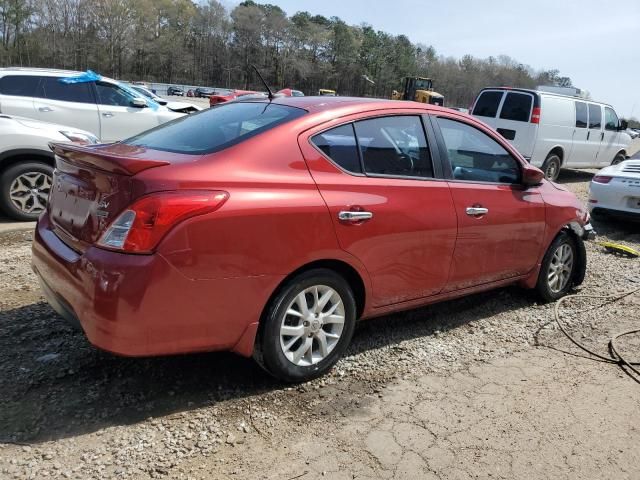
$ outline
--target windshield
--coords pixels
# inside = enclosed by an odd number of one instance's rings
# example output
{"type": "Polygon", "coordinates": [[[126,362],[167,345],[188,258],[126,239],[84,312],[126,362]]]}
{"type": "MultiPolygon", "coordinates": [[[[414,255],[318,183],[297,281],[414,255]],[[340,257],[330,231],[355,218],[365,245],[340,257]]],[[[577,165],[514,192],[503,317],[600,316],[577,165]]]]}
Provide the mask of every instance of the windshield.
{"type": "Polygon", "coordinates": [[[432,88],[432,81],[427,79],[417,79],[415,83],[416,90],[428,90],[432,88]]]}
{"type": "Polygon", "coordinates": [[[150,149],[189,154],[203,154],[216,152],[222,150],[291,120],[298,118],[307,112],[303,109],[263,102],[243,103],[225,103],[208,109],[199,113],[186,116],[160,126],[124,141],[125,144],[144,147],[150,149]]]}

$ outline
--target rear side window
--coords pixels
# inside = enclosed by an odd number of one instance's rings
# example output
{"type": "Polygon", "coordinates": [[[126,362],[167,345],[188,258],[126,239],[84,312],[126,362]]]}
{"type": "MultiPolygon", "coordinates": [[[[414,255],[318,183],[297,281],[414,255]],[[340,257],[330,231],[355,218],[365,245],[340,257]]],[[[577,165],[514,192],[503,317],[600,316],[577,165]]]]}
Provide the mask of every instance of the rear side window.
{"type": "Polygon", "coordinates": [[[349,124],[340,126],[314,136],[311,140],[313,144],[338,165],[349,172],[356,173],[362,173],[361,167],[358,154],[353,125],[349,124]]]}
{"type": "Polygon", "coordinates": [[[432,163],[421,120],[419,116],[390,116],[355,122],[355,129],[362,157],[362,161],[365,173],[382,175],[420,177],[433,177],[432,163]]]}
{"type": "Polygon", "coordinates": [[[502,119],[526,122],[529,121],[533,99],[531,95],[520,93],[509,92],[506,96],[500,115],[501,120],[502,119]]]}
{"type": "Polygon", "coordinates": [[[613,109],[609,107],[605,107],[605,129],[615,131],[618,127],[619,121],[617,116],[613,109]]]}
{"type": "Polygon", "coordinates": [[[92,96],[89,83],[85,82],[66,84],[61,82],[59,77],[43,77],[36,94],[37,97],[53,100],[82,103],[95,103],[92,96]]]}
{"type": "Polygon", "coordinates": [[[0,94],[15,96],[23,96],[30,97],[34,96],[36,88],[38,85],[40,78],[36,76],[16,75],[7,75],[0,78],[0,94]]]}
{"type": "Polygon", "coordinates": [[[601,111],[601,106],[593,104],[588,104],[589,118],[589,129],[600,129],[601,125],[602,116],[601,111]]]}
{"type": "Polygon", "coordinates": [[[474,107],[472,114],[474,115],[494,118],[496,116],[503,92],[499,91],[486,91],[481,93],[474,107]]]}
{"type": "Polygon", "coordinates": [[[124,141],[125,144],[144,147],[150,149],[197,155],[216,152],[234,145],[286,122],[300,117],[307,112],[302,109],[265,102],[255,103],[234,102],[210,108],[195,114],[185,116],[150,130],[124,141]]]}
{"type": "Polygon", "coordinates": [[[575,126],[578,128],[587,128],[588,124],[588,120],[587,105],[582,102],[575,102],[576,115],[576,119],[575,126]]]}
{"type": "Polygon", "coordinates": [[[520,165],[499,143],[483,132],[467,124],[443,118],[437,118],[437,122],[440,128],[445,145],[454,180],[481,182],[504,183],[512,184],[518,183],[520,179],[520,165]]]}

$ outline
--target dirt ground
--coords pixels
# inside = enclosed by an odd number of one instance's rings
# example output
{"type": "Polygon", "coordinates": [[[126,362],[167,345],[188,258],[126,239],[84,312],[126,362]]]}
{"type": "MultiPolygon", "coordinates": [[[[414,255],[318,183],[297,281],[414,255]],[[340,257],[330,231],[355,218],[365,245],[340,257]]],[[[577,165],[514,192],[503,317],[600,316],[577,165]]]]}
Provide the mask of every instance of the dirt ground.
{"type": "MultiPolygon", "coordinates": [[[[250,360],[227,354],[205,354],[147,359],[119,358],[94,349],[80,332],[70,329],[43,301],[29,265],[31,232],[25,230],[0,233],[0,478],[149,479],[377,479],[547,479],[640,479],[640,386],[619,367],[590,360],[554,327],[552,305],[540,305],[532,292],[508,288],[361,323],[346,357],[325,377],[301,386],[282,385],[268,377],[250,360]]],[[[592,300],[571,300],[561,312],[573,336],[606,355],[608,338],[617,332],[639,327],[640,293],[614,303],[592,300]]],[[[588,245],[589,269],[581,293],[608,294],[640,287],[640,261],[612,256],[590,241],[588,245]]],[[[599,219],[593,223],[602,236],[640,249],[640,224],[599,219]]],[[[590,172],[564,172],[560,181],[586,201],[590,172]]],[[[626,355],[639,361],[640,337],[630,338],[619,344],[626,355]]]]}

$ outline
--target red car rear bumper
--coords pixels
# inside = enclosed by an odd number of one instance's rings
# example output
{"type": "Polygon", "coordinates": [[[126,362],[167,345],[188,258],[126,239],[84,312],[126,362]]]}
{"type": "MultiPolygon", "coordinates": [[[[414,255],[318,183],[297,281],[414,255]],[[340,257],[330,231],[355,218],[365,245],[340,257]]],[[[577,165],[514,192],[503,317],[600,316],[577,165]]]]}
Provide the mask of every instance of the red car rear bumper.
{"type": "Polygon", "coordinates": [[[129,255],[90,247],[81,254],[70,248],[55,235],[45,213],[38,223],[34,237],[32,265],[41,283],[43,291],[52,307],[65,318],[81,326],[91,343],[97,347],[120,355],[137,356],[170,354],[199,351],[232,350],[246,356],[251,356],[261,309],[283,276],[267,276],[199,280],[187,278],[174,267],[161,255],[129,255]]]}

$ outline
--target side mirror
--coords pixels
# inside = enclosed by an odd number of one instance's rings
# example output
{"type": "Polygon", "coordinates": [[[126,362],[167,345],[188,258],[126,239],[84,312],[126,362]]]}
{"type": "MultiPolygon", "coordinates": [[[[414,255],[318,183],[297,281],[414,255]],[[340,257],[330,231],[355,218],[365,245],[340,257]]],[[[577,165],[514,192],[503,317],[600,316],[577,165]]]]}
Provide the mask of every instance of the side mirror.
{"type": "Polygon", "coordinates": [[[526,186],[536,186],[540,184],[544,178],[544,174],[543,171],[532,165],[525,165],[522,172],[522,184],[526,186]]]}
{"type": "Polygon", "coordinates": [[[625,120],[620,120],[620,123],[618,129],[619,131],[623,131],[627,129],[628,127],[628,122],[625,120]]]}
{"type": "Polygon", "coordinates": [[[134,107],[139,108],[143,108],[148,106],[146,100],[139,98],[136,97],[131,100],[131,105],[134,107]]]}

